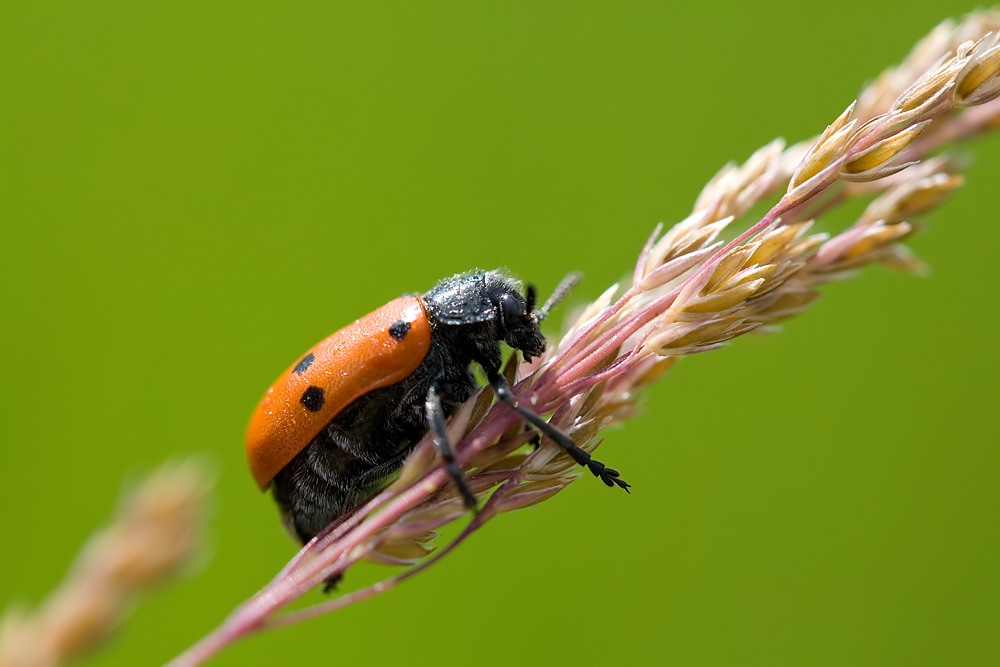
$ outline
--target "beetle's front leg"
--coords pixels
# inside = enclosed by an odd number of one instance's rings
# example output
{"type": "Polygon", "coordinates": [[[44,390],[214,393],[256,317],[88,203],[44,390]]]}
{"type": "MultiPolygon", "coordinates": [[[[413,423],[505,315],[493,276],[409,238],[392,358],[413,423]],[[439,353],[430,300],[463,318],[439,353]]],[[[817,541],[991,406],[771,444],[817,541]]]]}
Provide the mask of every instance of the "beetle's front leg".
{"type": "Polygon", "coordinates": [[[542,434],[552,440],[561,447],[579,464],[586,467],[609,487],[617,486],[628,492],[630,485],[621,478],[618,471],[593,458],[589,453],[581,448],[567,435],[534,412],[518,403],[508,382],[498,368],[484,367],[490,384],[499,400],[507,404],[542,434]]]}

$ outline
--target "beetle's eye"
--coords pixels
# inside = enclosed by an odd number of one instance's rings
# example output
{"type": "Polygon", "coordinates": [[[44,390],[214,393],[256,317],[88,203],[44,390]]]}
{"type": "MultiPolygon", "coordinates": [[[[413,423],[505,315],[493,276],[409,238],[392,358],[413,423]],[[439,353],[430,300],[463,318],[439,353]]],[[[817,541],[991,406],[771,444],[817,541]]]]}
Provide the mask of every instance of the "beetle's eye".
{"type": "Polygon", "coordinates": [[[500,299],[500,304],[506,328],[512,329],[518,326],[524,318],[524,313],[522,307],[516,298],[511,293],[504,293],[500,299]]]}

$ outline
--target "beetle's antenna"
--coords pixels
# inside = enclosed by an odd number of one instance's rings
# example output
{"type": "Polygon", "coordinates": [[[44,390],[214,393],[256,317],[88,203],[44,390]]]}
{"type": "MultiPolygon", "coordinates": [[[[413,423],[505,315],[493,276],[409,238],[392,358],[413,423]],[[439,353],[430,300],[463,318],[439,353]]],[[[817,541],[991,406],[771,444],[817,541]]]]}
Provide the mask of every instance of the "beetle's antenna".
{"type": "MultiPolygon", "coordinates": [[[[542,307],[536,311],[534,317],[539,322],[545,319],[548,315],[550,310],[563,300],[579,281],[581,277],[581,273],[570,273],[562,280],[542,307]]],[[[529,299],[533,298],[534,292],[533,288],[529,286],[529,299]]],[[[529,300],[529,304],[533,304],[533,300],[529,300]]]]}
{"type": "Polygon", "coordinates": [[[526,303],[526,314],[529,319],[535,317],[534,313],[537,299],[536,289],[533,284],[528,284],[526,288],[526,293],[525,297],[526,303]]]}

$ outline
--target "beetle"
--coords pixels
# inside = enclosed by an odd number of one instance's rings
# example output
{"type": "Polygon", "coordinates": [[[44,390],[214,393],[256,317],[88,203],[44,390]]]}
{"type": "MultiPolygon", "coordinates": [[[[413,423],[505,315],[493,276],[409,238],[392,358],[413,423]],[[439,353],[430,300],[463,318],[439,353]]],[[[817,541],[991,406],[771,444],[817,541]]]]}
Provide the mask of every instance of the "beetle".
{"type": "Polygon", "coordinates": [[[546,348],[539,324],[574,285],[575,277],[567,278],[540,309],[535,308],[536,294],[532,285],[522,293],[518,283],[499,271],[473,271],[444,279],[422,296],[404,296],[396,299],[324,339],[288,368],[266,392],[250,419],[246,435],[246,451],[250,469],[261,491],[271,487],[286,527],[304,543],[382,487],[428,431],[433,429],[436,447],[467,506],[474,510],[478,503],[457,463],[444,421],[478,388],[469,367],[477,362],[498,399],[512,408],[542,435],[548,437],[610,487],[630,488],[615,469],[609,468],[576,445],[570,437],[518,402],[501,370],[501,342],[521,352],[526,362],[542,354],[546,348]]]}

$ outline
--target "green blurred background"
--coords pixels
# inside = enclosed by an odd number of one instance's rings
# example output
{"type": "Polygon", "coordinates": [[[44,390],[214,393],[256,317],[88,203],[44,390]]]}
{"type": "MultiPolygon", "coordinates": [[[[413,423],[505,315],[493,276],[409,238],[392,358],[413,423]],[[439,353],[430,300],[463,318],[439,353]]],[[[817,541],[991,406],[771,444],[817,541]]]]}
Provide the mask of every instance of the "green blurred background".
{"type": "MultiPolygon", "coordinates": [[[[176,456],[206,454],[219,472],[210,558],[193,577],[146,597],[118,639],[86,665],[160,664],[206,633],[277,571],[295,549],[244,467],[244,422],[264,389],[302,350],[350,320],[405,291],[420,291],[457,270],[504,266],[548,291],[570,269],[586,272],[575,300],[592,298],[627,272],[653,225],[681,220],[714,171],[780,135],[796,141],[823,130],[881,68],[897,61],[938,21],[972,8],[963,2],[598,3],[8,2],[0,4],[0,187],[3,388],[0,603],[38,601],[58,582],[79,546],[111,513],[124,482],[176,456]]],[[[933,268],[923,279],[876,269],[838,286],[780,335],[745,338],[726,350],[686,360],[645,397],[643,414],[609,436],[601,452],[635,487],[631,497],[583,481],[542,506],[500,518],[445,561],[394,591],[323,619],[240,641],[212,664],[509,664],[583,664],[994,665],[1000,662],[997,388],[995,261],[1000,142],[995,137],[971,145],[968,183],[910,244],[933,268]]],[[[347,590],[392,573],[367,564],[348,573],[347,590]]]]}

